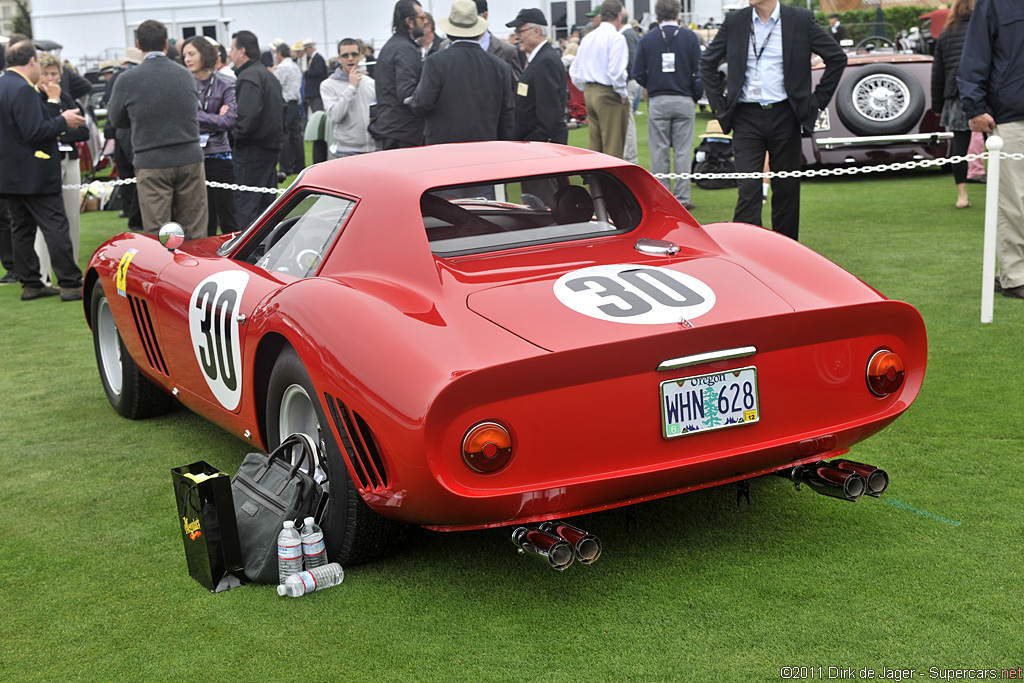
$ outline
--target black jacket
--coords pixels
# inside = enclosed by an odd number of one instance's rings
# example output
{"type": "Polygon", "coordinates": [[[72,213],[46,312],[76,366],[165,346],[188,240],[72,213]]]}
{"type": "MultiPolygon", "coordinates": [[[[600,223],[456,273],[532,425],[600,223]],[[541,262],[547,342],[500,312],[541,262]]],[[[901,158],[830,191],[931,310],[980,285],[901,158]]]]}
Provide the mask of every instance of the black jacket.
{"type": "Polygon", "coordinates": [[[989,111],[998,125],[1024,120],[1024,51],[1020,47],[1024,42],[1024,4],[1018,0],[977,0],[969,24],[957,79],[964,112],[969,119],[989,111]]]}
{"type": "Polygon", "coordinates": [[[395,33],[380,51],[374,72],[377,100],[374,116],[367,130],[376,139],[395,139],[418,145],[423,143],[424,122],[403,102],[416,91],[423,67],[420,46],[408,35],[395,33]]]}
{"type": "MultiPolygon", "coordinates": [[[[847,57],[835,40],[814,21],[814,15],[807,9],[784,5],[780,5],[782,34],[784,83],[788,102],[803,127],[808,133],[812,132],[819,110],[826,108],[838,84],[847,63],[847,57]],[[821,56],[826,66],[816,89],[811,91],[811,53],[821,56]]],[[[753,8],[748,7],[727,14],[720,30],[704,53],[700,63],[700,75],[707,98],[725,133],[732,132],[731,121],[744,84],[753,8]],[[724,95],[725,85],[717,67],[724,61],[728,63],[728,96],[724,95]]]]}
{"type": "Polygon", "coordinates": [[[56,194],[61,193],[61,167],[58,149],[58,137],[69,129],[64,117],[51,115],[37,90],[21,75],[13,71],[6,71],[0,78],[0,195],[11,194],[21,195],[56,194]]]}
{"type": "Polygon", "coordinates": [[[513,135],[514,114],[513,93],[511,70],[505,62],[484,51],[480,45],[472,41],[455,41],[446,49],[429,57],[424,64],[422,78],[414,93],[410,107],[425,118],[424,138],[426,144],[496,140],[511,140],[513,135]]]}
{"type": "Polygon", "coordinates": [[[945,100],[959,98],[959,93],[956,80],[958,73],[967,30],[967,22],[956,22],[943,30],[937,41],[932,65],[931,82],[931,106],[934,113],[941,114],[945,100]]]}
{"type": "MultiPolygon", "coordinates": [[[[72,151],[67,153],[69,159],[78,159],[80,155],[75,143],[89,141],[90,133],[88,126],[82,126],[77,128],[69,128],[59,135],[58,142],[63,143],[72,147],[72,151]]],[[[81,108],[78,102],[72,98],[71,94],[62,90],[59,103],[49,103],[44,94],[40,96],[46,105],[48,116],[53,117],[60,116],[61,112],[68,110],[73,110],[81,108]]]]}
{"type": "Polygon", "coordinates": [[[324,79],[328,77],[328,71],[326,63],[323,56],[317,51],[313,56],[304,75],[305,81],[305,98],[320,97],[320,85],[324,79]]]}
{"type": "Polygon", "coordinates": [[[546,41],[540,47],[521,75],[516,89],[513,139],[527,141],[541,141],[567,144],[568,132],[565,115],[567,100],[567,74],[558,54],[546,41]]]}
{"type": "Polygon", "coordinates": [[[236,70],[235,94],[238,113],[234,130],[235,147],[251,146],[266,149],[281,150],[284,136],[283,111],[283,98],[280,82],[260,61],[251,59],[236,70]]]}

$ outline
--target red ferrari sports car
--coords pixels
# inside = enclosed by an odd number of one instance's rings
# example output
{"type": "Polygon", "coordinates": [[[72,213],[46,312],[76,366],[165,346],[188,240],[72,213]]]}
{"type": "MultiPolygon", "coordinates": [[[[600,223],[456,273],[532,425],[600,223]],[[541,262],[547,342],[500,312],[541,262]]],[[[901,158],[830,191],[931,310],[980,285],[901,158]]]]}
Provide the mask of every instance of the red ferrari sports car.
{"type": "Polygon", "coordinates": [[[172,224],[160,237],[122,233],[103,244],[88,263],[85,302],[103,386],[113,407],[124,417],[139,418],[166,411],[174,399],[264,451],[299,430],[318,438],[322,452],[315,473],[329,491],[323,525],[331,560],[352,563],[380,555],[408,523],[446,532],[518,525],[517,542],[534,551],[574,533],[566,524],[539,524],[776,472],[848,501],[885,490],[884,472],[836,458],[898,417],[916,398],[924,378],[927,351],[924,324],[913,306],[888,299],[815,252],[774,232],[738,223],[699,225],[647,170],[608,156],[558,144],[492,142],[380,152],[308,167],[282,196],[244,232],[181,243],[172,224]]]}

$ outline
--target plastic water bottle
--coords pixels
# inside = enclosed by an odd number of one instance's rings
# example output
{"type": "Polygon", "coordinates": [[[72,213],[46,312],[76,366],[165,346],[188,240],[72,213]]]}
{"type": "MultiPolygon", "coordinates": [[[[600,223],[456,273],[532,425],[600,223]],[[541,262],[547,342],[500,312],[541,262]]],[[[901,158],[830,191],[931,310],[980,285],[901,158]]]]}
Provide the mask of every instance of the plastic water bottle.
{"type": "Polygon", "coordinates": [[[339,563],[331,563],[308,571],[304,571],[290,576],[276,589],[280,596],[288,595],[296,598],[304,595],[340,584],[344,577],[344,571],[339,563]]]}
{"type": "Polygon", "coordinates": [[[305,570],[309,570],[326,565],[328,561],[323,534],[319,526],[315,524],[313,517],[305,517],[301,534],[302,550],[305,570]]]}
{"type": "Polygon", "coordinates": [[[283,524],[283,528],[278,537],[278,554],[279,584],[283,584],[288,577],[303,570],[303,561],[300,532],[294,527],[294,520],[286,520],[283,524]]]}

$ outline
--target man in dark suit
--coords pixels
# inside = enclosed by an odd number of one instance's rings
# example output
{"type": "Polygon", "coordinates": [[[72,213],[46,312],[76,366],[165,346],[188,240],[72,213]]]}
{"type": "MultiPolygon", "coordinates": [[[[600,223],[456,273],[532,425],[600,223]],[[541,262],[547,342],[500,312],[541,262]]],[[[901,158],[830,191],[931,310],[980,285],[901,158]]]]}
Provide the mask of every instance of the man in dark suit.
{"type": "MultiPolygon", "coordinates": [[[[847,61],[844,51],[814,20],[809,10],[780,4],[777,0],[749,0],[751,7],[728,14],[721,28],[700,61],[700,74],[708,100],[725,134],[733,131],[733,144],[737,171],[745,173],[761,172],[767,152],[772,172],[799,170],[801,163],[801,129],[811,133],[819,111],[826,107],[838,84],[847,61]],[[816,88],[811,90],[811,53],[819,55],[824,61],[825,69],[816,88]],[[728,63],[728,93],[718,68],[723,61],[728,63]]],[[[798,239],[800,182],[798,178],[774,178],[772,182],[772,224],[774,229],[794,239],[798,239]]],[[[758,178],[738,181],[738,199],[734,215],[734,221],[761,225],[762,182],[758,178]]]]}
{"type": "Polygon", "coordinates": [[[547,21],[541,9],[523,9],[507,26],[514,29],[521,49],[527,56],[527,65],[519,79],[516,89],[514,140],[541,141],[567,144],[568,130],[566,122],[567,78],[566,71],[558,54],[547,41],[547,21]]]}
{"type": "Polygon", "coordinates": [[[328,70],[324,57],[317,51],[315,42],[307,38],[303,43],[303,48],[308,60],[308,65],[304,74],[305,86],[305,100],[310,112],[323,111],[324,109],[322,98],[320,94],[320,84],[328,77],[328,70]]]}
{"type": "MultiPolygon", "coordinates": [[[[24,40],[8,48],[5,55],[8,69],[0,79],[0,194],[9,199],[15,267],[23,288],[21,298],[27,300],[59,294],[63,301],[81,300],[82,274],[75,261],[61,193],[61,157],[58,147],[58,137],[69,129],[86,125],[78,109],[64,111],[51,118],[36,86],[42,73],[35,48],[30,41],[24,40]],[[34,244],[37,224],[46,242],[60,289],[43,286],[34,244]]],[[[49,83],[44,90],[48,102],[59,102],[61,90],[58,83],[49,83]]]]}
{"type": "Polygon", "coordinates": [[[425,14],[420,4],[414,0],[397,0],[393,15],[393,35],[382,48],[376,62],[376,68],[371,75],[375,81],[377,102],[368,130],[383,150],[413,147],[423,144],[423,121],[405,104],[420,82],[422,69],[422,50],[416,40],[423,35],[425,14]]]}
{"type": "MultiPolygon", "coordinates": [[[[523,70],[523,63],[520,58],[520,53],[515,46],[496,37],[486,30],[478,39],[485,51],[497,57],[508,64],[512,72],[513,83],[517,81],[523,70]]],[[[478,15],[486,21],[489,16],[487,0],[475,0],[478,15]]]]}
{"type": "Polygon", "coordinates": [[[512,75],[508,65],[482,49],[479,39],[486,29],[487,21],[478,15],[473,0],[457,0],[451,5],[451,17],[438,19],[438,24],[452,41],[448,48],[433,55],[424,62],[422,77],[408,104],[412,111],[425,118],[425,144],[512,139],[514,116],[512,75]]]}
{"type": "Polygon", "coordinates": [[[829,32],[838,44],[842,45],[842,41],[848,39],[847,29],[841,23],[838,14],[834,13],[828,16],[829,27],[829,32]]]}

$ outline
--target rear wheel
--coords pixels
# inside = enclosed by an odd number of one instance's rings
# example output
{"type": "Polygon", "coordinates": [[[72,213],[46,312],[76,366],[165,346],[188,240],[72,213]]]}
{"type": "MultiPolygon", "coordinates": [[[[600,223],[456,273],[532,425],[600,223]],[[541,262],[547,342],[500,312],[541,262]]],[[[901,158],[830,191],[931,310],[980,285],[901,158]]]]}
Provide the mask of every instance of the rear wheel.
{"type": "Polygon", "coordinates": [[[100,377],[109,401],[118,414],[129,419],[140,419],[167,413],[173,405],[173,398],[143,376],[125,347],[101,283],[96,281],[91,294],[91,316],[94,347],[100,377]]]}
{"type": "Polygon", "coordinates": [[[322,455],[318,460],[314,476],[324,487],[328,497],[322,524],[329,561],[351,565],[372,560],[391,552],[404,533],[405,526],[382,517],[369,508],[359,494],[349,475],[341,453],[334,439],[316,391],[298,355],[292,347],[286,346],[276,361],[269,380],[266,405],[268,448],[274,448],[289,434],[299,432],[308,434],[319,444],[322,455]]]}

